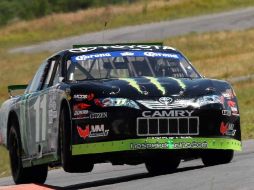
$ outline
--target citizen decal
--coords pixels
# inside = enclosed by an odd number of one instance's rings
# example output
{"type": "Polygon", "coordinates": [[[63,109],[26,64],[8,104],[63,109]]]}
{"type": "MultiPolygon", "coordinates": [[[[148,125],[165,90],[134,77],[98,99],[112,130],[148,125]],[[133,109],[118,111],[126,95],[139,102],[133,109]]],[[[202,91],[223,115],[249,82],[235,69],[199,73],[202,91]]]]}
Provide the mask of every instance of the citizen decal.
{"type": "Polygon", "coordinates": [[[104,128],[104,124],[100,124],[96,125],[86,125],[84,130],[81,126],[77,126],[77,130],[80,137],[86,139],[86,138],[103,137],[108,136],[109,130],[104,128]]]}
{"type": "Polygon", "coordinates": [[[90,117],[89,115],[90,119],[100,119],[107,118],[107,112],[104,112],[100,113],[94,113],[90,114],[90,117]]]}
{"type": "Polygon", "coordinates": [[[188,117],[192,116],[192,112],[193,114],[194,110],[171,110],[169,111],[144,111],[142,114],[143,117],[188,117]]]}

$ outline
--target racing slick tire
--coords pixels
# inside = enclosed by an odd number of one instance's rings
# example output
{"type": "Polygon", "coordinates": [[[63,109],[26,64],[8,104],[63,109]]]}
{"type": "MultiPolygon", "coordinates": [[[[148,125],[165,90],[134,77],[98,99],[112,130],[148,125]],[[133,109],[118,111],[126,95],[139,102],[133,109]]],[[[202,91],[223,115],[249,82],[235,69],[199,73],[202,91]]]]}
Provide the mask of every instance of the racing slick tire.
{"type": "Polygon", "coordinates": [[[231,162],[231,159],[232,161],[234,155],[234,151],[232,150],[208,150],[204,152],[203,153],[201,156],[202,161],[205,166],[211,166],[215,165],[224,164],[231,162]]]}
{"type": "Polygon", "coordinates": [[[30,183],[36,183],[43,184],[46,180],[48,172],[48,166],[47,164],[41,165],[32,166],[32,167],[23,168],[21,156],[22,154],[22,148],[20,135],[19,128],[16,120],[11,125],[8,138],[10,163],[11,167],[11,170],[14,182],[17,184],[30,183]]]}
{"type": "Polygon", "coordinates": [[[149,173],[149,174],[153,175],[157,175],[170,173],[175,171],[179,165],[181,160],[180,158],[174,157],[169,158],[169,157],[164,156],[160,158],[154,158],[146,161],[145,164],[147,169],[149,173]]]}
{"type": "Polygon", "coordinates": [[[61,109],[59,126],[60,132],[60,155],[63,169],[67,172],[72,173],[79,173],[90,172],[93,170],[94,164],[88,160],[83,157],[73,157],[71,153],[71,125],[70,114],[66,106],[65,106],[61,109]]]}

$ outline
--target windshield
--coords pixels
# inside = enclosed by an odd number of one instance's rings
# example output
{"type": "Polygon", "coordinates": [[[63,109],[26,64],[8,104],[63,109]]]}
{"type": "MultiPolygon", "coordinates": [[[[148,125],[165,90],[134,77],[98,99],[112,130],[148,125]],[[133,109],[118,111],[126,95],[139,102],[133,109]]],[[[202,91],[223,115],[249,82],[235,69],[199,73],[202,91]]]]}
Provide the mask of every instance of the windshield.
{"type": "Polygon", "coordinates": [[[87,54],[72,56],[70,60],[67,61],[67,79],[70,81],[75,81],[91,79],[101,79],[120,78],[139,77],[143,76],[160,77],[188,78],[196,78],[200,77],[199,75],[182,55],[177,53],[160,52],[136,51],[116,51],[112,52],[103,52],[91,54],[87,54]]]}

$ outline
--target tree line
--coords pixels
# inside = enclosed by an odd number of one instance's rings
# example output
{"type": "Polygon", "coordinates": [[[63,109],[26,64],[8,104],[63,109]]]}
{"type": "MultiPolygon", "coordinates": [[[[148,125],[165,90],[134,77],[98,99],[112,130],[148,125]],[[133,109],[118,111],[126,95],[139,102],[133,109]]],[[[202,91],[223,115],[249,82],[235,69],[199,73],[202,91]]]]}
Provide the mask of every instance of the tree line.
{"type": "Polygon", "coordinates": [[[97,7],[104,6],[112,4],[127,3],[131,3],[136,0],[0,0],[0,26],[16,20],[28,20],[45,16],[53,13],[66,12],[71,12],[92,7],[97,7]]]}

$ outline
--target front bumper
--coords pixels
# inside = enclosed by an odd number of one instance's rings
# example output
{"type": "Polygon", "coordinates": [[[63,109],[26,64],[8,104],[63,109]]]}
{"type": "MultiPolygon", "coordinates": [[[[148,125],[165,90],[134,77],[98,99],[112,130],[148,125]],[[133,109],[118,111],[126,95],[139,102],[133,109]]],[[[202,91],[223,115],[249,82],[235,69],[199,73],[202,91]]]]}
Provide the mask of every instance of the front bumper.
{"type": "Polygon", "coordinates": [[[211,138],[191,137],[186,138],[147,138],[131,139],[115,141],[101,142],[85,144],[78,144],[72,146],[72,155],[96,154],[101,153],[118,152],[123,151],[158,150],[170,150],[191,149],[203,149],[201,150],[209,149],[222,149],[226,150],[228,149],[232,150],[241,151],[242,147],[241,141],[233,139],[227,138],[211,138]]]}

